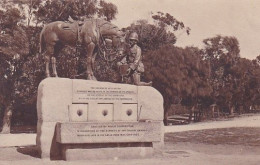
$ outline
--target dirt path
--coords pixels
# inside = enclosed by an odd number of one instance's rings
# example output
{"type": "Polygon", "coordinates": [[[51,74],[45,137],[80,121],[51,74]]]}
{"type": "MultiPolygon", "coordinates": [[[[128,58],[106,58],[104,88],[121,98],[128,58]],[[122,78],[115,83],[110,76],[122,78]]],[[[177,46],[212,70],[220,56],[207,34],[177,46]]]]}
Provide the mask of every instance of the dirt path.
{"type": "Polygon", "coordinates": [[[246,152],[236,153],[238,152],[231,153],[235,150],[239,150],[242,148],[239,146],[235,147],[231,146],[220,145],[216,146],[214,145],[210,145],[187,143],[177,143],[172,145],[168,145],[163,152],[150,159],[141,159],[121,160],[115,159],[107,160],[85,161],[72,161],[74,162],[57,161],[41,160],[41,159],[19,153],[16,148],[8,148],[4,151],[0,150],[1,157],[0,160],[0,165],[33,165],[37,164],[42,165],[102,165],[104,164],[109,165],[157,165],[169,164],[168,165],[174,164],[175,165],[259,165],[260,160],[259,153],[250,153],[246,152]],[[4,161],[2,156],[6,157],[8,155],[9,159],[4,158],[4,161]],[[207,152],[213,150],[215,152],[207,152]],[[221,151],[225,151],[224,153],[221,151]],[[6,153],[3,155],[1,154],[6,153]],[[193,149],[196,148],[196,150],[193,149]]]}
{"type": "MultiPolygon", "coordinates": [[[[260,165],[260,115],[243,117],[227,120],[229,121],[224,121],[200,123],[178,126],[168,126],[165,128],[167,133],[165,135],[165,147],[159,152],[157,152],[153,158],[147,159],[118,160],[118,159],[89,161],[75,161],[71,162],[42,160],[38,157],[37,150],[35,145],[20,147],[0,147],[0,165],[22,165],[20,164],[32,165],[37,164],[42,165],[85,165],[86,163],[89,165],[96,165],[105,164],[110,165],[114,164],[119,165],[148,165],[172,164],[177,165],[236,165],[260,165]]],[[[23,142],[32,138],[36,134],[32,134],[29,136],[24,136],[16,139],[16,143],[23,142]]]]}
{"type": "Polygon", "coordinates": [[[260,127],[260,114],[254,114],[254,116],[250,115],[246,115],[234,118],[227,119],[223,121],[214,121],[202,122],[194,123],[187,125],[182,125],[166,126],[165,128],[165,132],[179,132],[195,130],[209,129],[220,128],[240,127],[260,127]]]}

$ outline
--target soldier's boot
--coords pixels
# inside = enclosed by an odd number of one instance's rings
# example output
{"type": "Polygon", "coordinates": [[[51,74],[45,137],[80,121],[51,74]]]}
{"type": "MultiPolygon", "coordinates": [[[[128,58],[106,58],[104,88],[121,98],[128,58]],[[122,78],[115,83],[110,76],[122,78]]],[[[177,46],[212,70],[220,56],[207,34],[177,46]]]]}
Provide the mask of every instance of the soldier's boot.
{"type": "Polygon", "coordinates": [[[148,82],[148,83],[140,81],[140,73],[134,73],[133,76],[134,84],[138,86],[152,86],[152,81],[148,82]]]}
{"type": "Polygon", "coordinates": [[[151,81],[147,83],[145,82],[139,82],[139,86],[152,86],[152,81],[151,81]]]}

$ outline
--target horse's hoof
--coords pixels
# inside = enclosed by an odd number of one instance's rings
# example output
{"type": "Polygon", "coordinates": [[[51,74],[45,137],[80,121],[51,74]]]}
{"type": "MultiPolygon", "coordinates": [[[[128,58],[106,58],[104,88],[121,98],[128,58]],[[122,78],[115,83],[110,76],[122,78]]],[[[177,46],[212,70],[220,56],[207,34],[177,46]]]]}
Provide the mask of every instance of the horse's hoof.
{"type": "Polygon", "coordinates": [[[87,80],[92,80],[92,77],[89,73],[87,76],[87,80]]]}
{"type": "Polygon", "coordinates": [[[88,80],[90,80],[97,81],[96,77],[94,75],[90,74],[88,74],[87,79],[88,80]]]}
{"type": "Polygon", "coordinates": [[[148,81],[148,86],[152,86],[153,82],[151,80],[149,83],[148,81]]]}
{"type": "Polygon", "coordinates": [[[92,75],[91,77],[93,77],[91,79],[95,81],[97,81],[96,77],[92,75]]]}

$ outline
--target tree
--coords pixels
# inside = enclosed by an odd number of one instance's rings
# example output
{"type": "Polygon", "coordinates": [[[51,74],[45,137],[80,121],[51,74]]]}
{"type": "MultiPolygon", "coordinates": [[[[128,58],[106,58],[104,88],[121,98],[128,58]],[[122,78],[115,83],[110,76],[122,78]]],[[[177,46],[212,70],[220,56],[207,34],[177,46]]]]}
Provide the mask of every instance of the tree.
{"type": "Polygon", "coordinates": [[[232,114],[235,105],[234,100],[233,94],[236,87],[235,85],[236,79],[232,73],[232,68],[237,65],[237,62],[240,56],[239,41],[234,37],[222,36],[218,35],[218,36],[210,38],[203,40],[204,45],[205,43],[204,54],[204,58],[209,62],[210,66],[210,82],[213,88],[213,95],[215,102],[223,108],[227,107],[229,109],[229,113],[232,114]]]}
{"type": "Polygon", "coordinates": [[[111,21],[111,20],[115,19],[115,17],[118,12],[117,8],[114,4],[105,2],[106,1],[102,0],[100,2],[100,9],[98,11],[98,16],[101,17],[105,17],[107,21],[111,21]]]}
{"type": "MultiPolygon", "coordinates": [[[[35,11],[36,13],[37,11],[38,10],[41,3],[41,0],[26,0],[28,1],[23,1],[24,4],[26,4],[24,5],[28,7],[27,12],[27,16],[28,14],[27,19],[27,26],[30,26],[31,23],[34,18],[35,11]]],[[[22,4],[21,7],[23,10],[23,12],[25,8],[24,8],[22,4]]]]}
{"type": "Polygon", "coordinates": [[[259,55],[256,57],[257,58],[252,61],[254,64],[254,65],[258,66],[256,65],[260,65],[260,55],[259,55]]]}
{"type": "Polygon", "coordinates": [[[2,33],[7,33],[12,34],[12,30],[13,32],[17,26],[18,23],[24,18],[21,14],[19,10],[15,8],[9,8],[4,11],[5,10],[0,10],[0,27],[2,31],[2,33]]]}
{"type": "Polygon", "coordinates": [[[7,6],[11,7],[12,9],[15,5],[16,6],[18,7],[15,9],[19,9],[20,13],[24,16],[23,20],[20,20],[24,23],[22,24],[27,24],[27,26],[30,26],[32,21],[34,20],[34,16],[35,12],[39,9],[39,7],[42,2],[41,0],[26,0],[8,1],[4,0],[4,3],[0,5],[4,8],[8,8],[7,6]]]}
{"type": "Polygon", "coordinates": [[[184,23],[180,21],[179,21],[171,15],[169,13],[157,12],[157,13],[152,15],[152,17],[158,26],[162,28],[165,28],[169,30],[177,31],[178,30],[185,29],[185,30],[188,35],[190,34],[190,30],[192,30],[188,27],[185,27],[184,23]]]}
{"type": "Polygon", "coordinates": [[[26,35],[25,31],[22,27],[17,25],[20,19],[24,18],[20,15],[20,11],[14,8],[9,8],[6,12],[0,11],[0,17],[1,23],[0,25],[3,29],[0,35],[0,58],[1,66],[0,73],[1,71],[0,78],[0,84],[1,88],[0,92],[1,98],[0,102],[4,108],[4,113],[3,126],[2,133],[10,133],[10,126],[11,118],[13,110],[14,100],[16,94],[16,88],[18,83],[17,78],[20,76],[22,63],[21,62],[28,53],[29,51],[28,39],[26,35]]]}
{"type": "Polygon", "coordinates": [[[234,92],[234,102],[238,105],[236,106],[241,106],[243,107],[243,111],[241,112],[242,108],[239,108],[239,113],[248,112],[249,112],[250,108],[248,107],[260,104],[260,90],[259,92],[260,86],[260,66],[256,64],[255,64],[253,60],[252,61],[244,58],[240,58],[237,65],[232,68],[232,73],[235,78],[236,82],[235,80],[236,89],[234,92]]]}
{"type": "Polygon", "coordinates": [[[197,104],[199,100],[210,96],[211,89],[207,81],[208,75],[208,66],[206,62],[202,60],[201,56],[201,52],[198,48],[192,47],[181,48],[170,45],[165,45],[154,51],[149,51],[144,54],[145,58],[144,63],[146,69],[145,76],[144,76],[146,80],[152,80],[155,88],[160,91],[164,98],[165,119],[167,117],[167,113],[171,105],[174,104],[176,99],[182,100],[182,104],[191,107],[197,104]]]}
{"type": "MultiPolygon", "coordinates": [[[[42,3],[39,1],[26,0],[24,1],[1,1],[0,4],[3,10],[0,10],[0,26],[1,30],[0,39],[0,65],[0,111],[4,111],[3,129],[2,130],[3,133],[9,133],[12,115],[20,113],[22,111],[26,111],[26,108],[20,108],[26,106],[31,108],[30,112],[36,113],[36,98],[38,85],[43,78],[44,80],[44,58],[38,53],[39,47],[39,34],[41,30],[37,25],[59,20],[67,20],[69,15],[77,19],[77,16],[81,16],[92,17],[97,14],[108,19],[114,19],[118,9],[111,3],[102,2],[89,0],[78,0],[74,1],[68,0],[62,0],[56,1],[47,0],[42,3]],[[24,9],[28,9],[29,16],[25,17],[24,9]],[[20,109],[15,109],[16,106],[20,109]],[[18,8],[13,8],[15,6],[18,8]]],[[[85,66],[76,67],[83,62],[83,57],[76,53],[75,48],[67,47],[61,51],[64,56],[58,56],[59,63],[58,65],[58,69],[60,76],[73,78],[77,76],[77,72],[85,66]]],[[[34,119],[36,120],[36,115],[34,119]]]]}
{"type": "Polygon", "coordinates": [[[117,8],[114,4],[105,2],[104,0],[96,1],[98,0],[74,0],[76,1],[70,0],[46,0],[45,3],[40,4],[39,9],[35,12],[36,22],[43,23],[43,24],[55,21],[67,21],[70,15],[73,19],[79,20],[83,18],[89,18],[94,17],[96,14],[100,17],[104,17],[109,21],[115,18],[115,16],[117,13],[117,8]]]}
{"type": "Polygon", "coordinates": [[[152,17],[154,21],[154,23],[150,23],[149,24],[147,20],[139,20],[127,27],[126,30],[133,31],[137,32],[139,36],[139,43],[142,48],[143,51],[155,50],[164,45],[171,44],[175,44],[177,39],[175,35],[174,36],[174,31],[180,30],[184,29],[187,33],[188,34],[190,33],[190,29],[189,27],[185,27],[183,23],[179,21],[169,14],[167,13],[165,14],[161,12],[157,12],[157,13],[152,15],[152,17]]]}
{"type": "Polygon", "coordinates": [[[168,44],[175,44],[176,40],[176,36],[172,33],[171,32],[167,32],[164,28],[161,28],[151,24],[146,23],[148,22],[143,21],[139,21],[134,24],[133,24],[129,27],[126,29],[128,30],[137,32],[139,36],[139,44],[142,48],[143,51],[154,50],[158,49],[160,46],[168,44]]]}

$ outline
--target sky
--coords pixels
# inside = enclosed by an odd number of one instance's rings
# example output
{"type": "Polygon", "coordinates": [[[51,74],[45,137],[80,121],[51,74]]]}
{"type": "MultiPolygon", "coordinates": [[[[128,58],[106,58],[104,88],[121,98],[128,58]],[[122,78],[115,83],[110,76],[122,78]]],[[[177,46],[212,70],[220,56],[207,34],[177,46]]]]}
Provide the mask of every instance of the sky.
{"type": "Polygon", "coordinates": [[[191,28],[191,34],[188,35],[183,31],[176,33],[177,39],[176,46],[184,47],[187,46],[196,46],[203,49],[203,39],[213,37],[217,35],[228,36],[233,36],[238,39],[240,46],[240,56],[250,59],[255,59],[260,53],[260,0],[106,0],[107,2],[111,2],[118,7],[118,13],[113,23],[121,28],[129,26],[133,22],[140,19],[150,19],[151,14],[149,13],[159,11],[170,14],[180,21],[181,21],[187,26],[191,28]]]}

